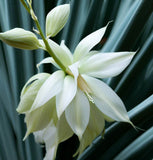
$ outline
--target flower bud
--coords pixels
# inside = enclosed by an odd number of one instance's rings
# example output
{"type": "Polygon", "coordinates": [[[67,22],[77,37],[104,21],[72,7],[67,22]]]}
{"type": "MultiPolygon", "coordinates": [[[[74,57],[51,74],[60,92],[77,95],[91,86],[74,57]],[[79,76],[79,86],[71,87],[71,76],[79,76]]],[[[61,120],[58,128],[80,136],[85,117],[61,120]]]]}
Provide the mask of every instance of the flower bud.
{"type": "Polygon", "coordinates": [[[63,4],[65,5],[61,5],[56,7],[49,12],[46,18],[46,36],[49,37],[53,37],[63,28],[67,21],[70,11],[70,5],[68,4],[63,4]]]}
{"type": "Polygon", "coordinates": [[[28,50],[38,49],[40,46],[39,42],[37,38],[34,33],[33,33],[29,31],[27,31],[21,28],[17,28],[10,30],[3,33],[0,33],[0,40],[1,40],[7,44],[16,48],[23,49],[30,49],[28,50]]]}

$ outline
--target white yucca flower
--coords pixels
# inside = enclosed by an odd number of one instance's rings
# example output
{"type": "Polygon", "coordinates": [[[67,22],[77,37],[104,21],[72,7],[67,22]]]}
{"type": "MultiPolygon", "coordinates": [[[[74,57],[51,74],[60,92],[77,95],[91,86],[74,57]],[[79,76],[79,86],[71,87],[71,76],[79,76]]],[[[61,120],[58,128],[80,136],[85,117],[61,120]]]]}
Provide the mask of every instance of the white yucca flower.
{"type": "MultiPolygon", "coordinates": [[[[40,73],[31,78],[24,87],[22,91],[20,104],[19,105],[17,111],[21,113],[25,113],[26,115],[25,121],[27,125],[27,131],[26,138],[30,133],[34,132],[46,145],[46,160],[50,160],[47,157],[55,157],[58,144],[69,138],[74,134],[76,134],[80,141],[80,146],[77,152],[81,153],[103,130],[105,125],[105,121],[118,121],[132,123],[129,119],[126,109],[122,101],[119,97],[109,86],[98,78],[106,78],[115,76],[121,73],[129,64],[134,56],[135,52],[125,52],[103,53],[96,51],[91,51],[92,48],[99,43],[105,32],[106,26],[94,32],[83,39],[77,46],[73,55],[64,43],[64,41],[59,45],[51,40],[48,40],[51,48],[58,58],[64,65],[71,74],[67,74],[61,70],[52,57],[49,57],[40,62],[38,65],[45,63],[51,63],[57,67],[58,71],[56,71],[52,74],[44,73],[40,73]]],[[[45,49],[45,45],[41,47],[45,49]]],[[[40,41],[42,46],[44,44],[40,41]]]]}
{"type": "MultiPolygon", "coordinates": [[[[49,38],[54,36],[63,28],[67,21],[70,11],[70,4],[67,4],[56,7],[50,11],[46,18],[46,40],[41,31],[39,26],[38,29],[43,40],[38,40],[34,33],[18,28],[2,33],[0,33],[0,40],[14,47],[22,49],[36,49],[40,48],[49,52],[55,59],[51,57],[46,58],[37,65],[38,68],[41,64],[48,63],[52,63],[58,70],[51,74],[45,73],[40,73],[32,77],[25,85],[22,90],[20,102],[17,111],[20,113],[25,114],[25,122],[27,126],[27,132],[24,139],[31,133],[34,133],[36,140],[41,143],[45,143],[46,147],[46,153],[45,160],[51,160],[55,158],[58,144],[68,139],[74,134],[78,136],[80,143],[79,149],[75,154],[81,154],[86,147],[99,135],[103,132],[105,125],[105,121],[117,121],[129,123],[133,125],[129,118],[125,107],[122,101],[116,93],[106,84],[100,79],[112,77],[119,75],[129,64],[136,52],[119,52],[103,53],[90,50],[100,42],[106,30],[107,26],[92,33],[86,37],[77,45],[73,55],[62,40],[60,46],[49,38]]],[[[35,16],[31,6],[32,1],[27,1],[31,8],[31,12],[35,16]]],[[[33,18],[38,23],[37,18],[33,18]]]]}

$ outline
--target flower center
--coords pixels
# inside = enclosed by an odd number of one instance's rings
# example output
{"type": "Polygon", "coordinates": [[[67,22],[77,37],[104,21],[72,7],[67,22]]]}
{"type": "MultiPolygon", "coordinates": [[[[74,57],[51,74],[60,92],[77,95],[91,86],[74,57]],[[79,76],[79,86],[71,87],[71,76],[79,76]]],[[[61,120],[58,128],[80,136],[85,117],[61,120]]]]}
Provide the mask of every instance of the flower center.
{"type": "Polygon", "coordinates": [[[87,83],[79,73],[79,75],[77,80],[78,86],[83,92],[90,94],[91,92],[92,94],[92,92],[87,83]]]}
{"type": "Polygon", "coordinates": [[[77,81],[78,85],[79,88],[85,93],[87,97],[90,102],[94,103],[94,101],[91,95],[89,95],[93,92],[92,91],[85,80],[84,81],[83,77],[79,74],[77,81]]]}

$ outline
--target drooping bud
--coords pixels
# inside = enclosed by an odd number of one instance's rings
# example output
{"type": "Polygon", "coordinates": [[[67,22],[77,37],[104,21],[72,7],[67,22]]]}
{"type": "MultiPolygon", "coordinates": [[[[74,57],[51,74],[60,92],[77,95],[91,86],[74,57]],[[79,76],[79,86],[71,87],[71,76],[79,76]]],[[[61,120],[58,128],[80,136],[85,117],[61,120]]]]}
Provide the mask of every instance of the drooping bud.
{"type": "Polygon", "coordinates": [[[38,49],[40,46],[39,42],[37,38],[34,33],[33,33],[29,31],[27,31],[21,28],[14,28],[14,29],[1,33],[0,34],[0,40],[1,40],[7,44],[16,48],[23,49],[33,50],[34,49],[38,49]]]}
{"type": "Polygon", "coordinates": [[[49,12],[46,18],[46,36],[49,37],[53,37],[63,28],[67,21],[70,11],[70,5],[68,4],[63,4],[65,5],[61,5],[56,7],[49,12]]]}

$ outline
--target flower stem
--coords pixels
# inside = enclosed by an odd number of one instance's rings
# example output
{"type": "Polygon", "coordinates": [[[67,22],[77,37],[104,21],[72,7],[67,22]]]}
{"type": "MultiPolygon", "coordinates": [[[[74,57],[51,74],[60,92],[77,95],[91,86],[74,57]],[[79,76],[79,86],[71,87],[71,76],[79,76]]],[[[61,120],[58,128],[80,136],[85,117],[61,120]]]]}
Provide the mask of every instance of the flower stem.
{"type": "Polygon", "coordinates": [[[34,14],[33,10],[32,9],[32,7],[30,6],[28,7],[25,1],[24,0],[20,0],[23,5],[28,12],[32,17],[36,25],[40,35],[41,36],[43,41],[44,41],[45,46],[47,50],[50,55],[51,56],[52,56],[55,61],[60,67],[64,72],[67,72],[67,70],[65,66],[63,64],[54,53],[49,45],[49,44],[43,33],[38,20],[36,16],[35,15],[31,15],[31,13],[34,14]],[[30,9],[29,7],[30,7],[31,7],[30,9]]]}
{"type": "Polygon", "coordinates": [[[53,58],[58,65],[60,66],[62,70],[66,72],[66,68],[57,57],[54,53],[49,45],[49,44],[42,31],[39,23],[38,20],[35,20],[36,25],[41,37],[42,37],[43,40],[45,45],[48,52],[53,58]]]}
{"type": "Polygon", "coordinates": [[[24,0],[20,0],[22,4],[25,8],[30,15],[30,8],[29,8],[24,0]]]}

